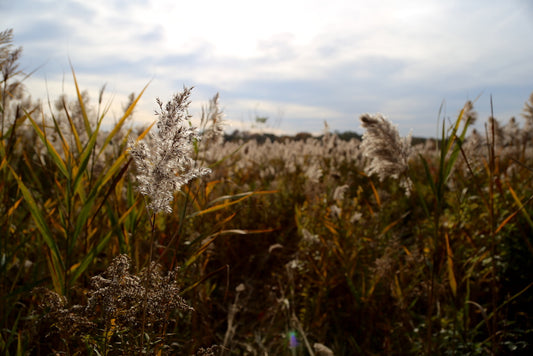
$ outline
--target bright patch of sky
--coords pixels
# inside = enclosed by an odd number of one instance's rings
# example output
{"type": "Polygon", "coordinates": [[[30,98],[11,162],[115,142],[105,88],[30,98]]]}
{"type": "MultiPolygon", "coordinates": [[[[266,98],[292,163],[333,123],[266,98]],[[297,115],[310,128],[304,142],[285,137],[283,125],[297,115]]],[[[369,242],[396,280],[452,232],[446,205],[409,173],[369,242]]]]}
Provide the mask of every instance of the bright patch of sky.
{"type": "Polygon", "coordinates": [[[218,91],[229,127],[227,131],[252,129],[255,116],[268,117],[266,129],[290,134],[303,131],[320,134],[326,120],[331,130],[363,132],[357,118],[364,112],[382,112],[398,125],[404,135],[412,129],[415,136],[432,136],[436,133],[439,108],[445,102],[445,115],[454,118],[466,100],[479,98],[474,104],[482,120],[490,114],[490,94],[493,98],[495,116],[505,122],[513,115],[518,118],[533,89],[533,47],[528,44],[533,35],[533,3],[527,0],[446,1],[442,0],[311,1],[289,0],[254,1],[228,0],[224,1],[116,0],[70,1],[62,0],[0,0],[3,23],[2,29],[14,28],[14,45],[23,47],[22,68],[28,72],[38,69],[25,83],[33,97],[56,97],[63,92],[74,96],[69,60],[72,64],[81,87],[87,89],[95,102],[103,83],[114,102],[113,111],[116,118],[129,93],[138,93],[150,82],[135,114],[138,122],[154,121],[155,98],[167,99],[184,86],[194,86],[193,115],[218,91]]]}

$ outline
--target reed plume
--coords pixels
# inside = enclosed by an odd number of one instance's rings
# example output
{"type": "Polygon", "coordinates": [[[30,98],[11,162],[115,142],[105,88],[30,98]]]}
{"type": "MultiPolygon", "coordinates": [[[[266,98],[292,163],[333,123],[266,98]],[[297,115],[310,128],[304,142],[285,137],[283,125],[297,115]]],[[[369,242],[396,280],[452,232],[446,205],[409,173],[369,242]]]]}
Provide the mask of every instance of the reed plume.
{"type": "Polygon", "coordinates": [[[163,212],[172,213],[171,203],[173,199],[173,193],[180,190],[182,186],[194,178],[211,173],[210,169],[197,167],[191,155],[194,149],[194,144],[200,140],[200,136],[196,128],[192,127],[188,110],[191,88],[184,88],[183,92],[175,94],[165,105],[157,98],[160,111],[156,112],[158,116],[156,133],[152,133],[150,143],[129,141],[130,153],[138,169],[137,179],[139,184],[139,191],[150,199],[148,207],[154,213],[163,212]]]}
{"type": "Polygon", "coordinates": [[[361,150],[364,156],[368,157],[370,160],[364,171],[369,175],[376,174],[382,182],[386,177],[401,178],[400,184],[409,194],[412,188],[412,183],[407,175],[408,169],[408,161],[412,151],[411,146],[411,135],[402,138],[399,134],[398,128],[381,114],[363,114],[360,118],[363,128],[366,130],[362,138],[361,150]]]}

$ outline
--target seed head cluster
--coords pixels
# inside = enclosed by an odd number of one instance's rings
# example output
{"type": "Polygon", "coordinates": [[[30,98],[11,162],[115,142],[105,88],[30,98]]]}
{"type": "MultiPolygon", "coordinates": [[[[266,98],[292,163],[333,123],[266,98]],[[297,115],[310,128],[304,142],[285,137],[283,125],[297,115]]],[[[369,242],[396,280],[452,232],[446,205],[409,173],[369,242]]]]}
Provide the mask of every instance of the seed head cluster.
{"type": "Polygon", "coordinates": [[[126,348],[135,344],[139,334],[143,330],[153,337],[162,333],[166,328],[176,326],[176,311],[185,313],[195,310],[181,297],[177,268],[164,274],[161,266],[152,261],[150,268],[145,268],[137,274],[131,273],[131,258],[124,254],[116,257],[103,273],[92,277],[86,305],[69,305],[65,297],[45,288],[36,288],[33,293],[38,299],[39,310],[42,315],[36,318],[35,334],[40,337],[40,342],[56,346],[61,339],[71,346],[75,344],[85,345],[87,335],[95,335],[107,329],[110,343],[119,348],[126,348]],[[142,328],[144,310],[142,301],[145,296],[147,301],[146,312],[146,328],[142,328]]]}
{"type": "Polygon", "coordinates": [[[180,290],[177,279],[177,271],[170,271],[167,275],[163,275],[161,267],[153,262],[151,268],[146,268],[142,270],[139,276],[130,273],[131,259],[126,255],[119,255],[113,261],[104,274],[92,277],[91,282],[93,289],[89,294],[87,309],[89,315],[101,310],[104,315],[117,319],[117,323],[130,326],[138,326],[142,318],[142,298],[145,294],[145,285],[148,278],[147,310],[148,322],[156,324],[167,318],[169,313],[175,310],[188,311],[192,309],[180,295],[180,290]]]}
{"type": "Polygon", "coordinates": [[[217,93],[209,102],[209,106],[202,108],[201,120],[200,125],[202,131],[203,141],[207,143],[215,143],[215,144],[223,142],[224,128],[224,114],[220,108],[219,99],[219,94],[217,93]]]}
{"type": "Polygon", "coordinates": [[[377,174],[380,180],[390,177],[401,179],[401,184],[405,189],[408,194],[411,190],[412,183],[406,175],[408,168],[408,162],[411,152],[411,136],[400,137],[397,127],[393,125],[390,121],[380,114],[363,114],[360,118],[363,128],[366,130],[362,138],[361,148],[364,156],[370,159],[369,164],[365,167],[365,172],[370,175],[377,174]]]}
{"type": "Polygon", "coordinates": [[[156,114],[158,115],[157,130],[151,134],[150,143],[129,141],[130,153],[138,169],[137,179],[139,184],[139,191],[150,199],[148,207],[154,213],[163,212],[172,213],[171,204],[174,192],[180,190],[182,186],[194,178],[211,173],[209,169],[196,167],[195,161],[191,156],[194,148],[194,144],[201,139],[197,129],[190,124],[190,116],[187,111],[190,101],[191,88],[184,88],[183,92],[175,94],[165,105],[157,98],[157,103],[160,109],[156,114]]]}

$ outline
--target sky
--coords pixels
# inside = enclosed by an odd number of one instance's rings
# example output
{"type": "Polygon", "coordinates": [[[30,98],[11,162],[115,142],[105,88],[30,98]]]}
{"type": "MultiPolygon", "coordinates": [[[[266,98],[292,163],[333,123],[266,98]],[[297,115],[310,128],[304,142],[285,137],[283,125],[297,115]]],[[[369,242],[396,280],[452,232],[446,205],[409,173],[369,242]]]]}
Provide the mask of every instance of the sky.
{"type": "Polygon", "coordinates": [[[0,0],[1,30],[13,28],[15,45],[24,47],[20,67],[27,72],[36,71],[24,82],[33,98],[55,98],[64,93],[75,98],[70,62],[81,88],[87,90],[95,103],[101,86],[106,85],[106,99],[113,102],[109,122],[118,118],[129,93],[139,93],[148,84],[135,113],[136,123],[150,123],[155,120],[156,98],[166,101],[185,86],[194,86],[190,113],[198,117],[201,108],[218,92],[225,116],[227,133],[236,130],[258,130],[289,134],[300,132],[323,133],[326,121],[330,131],[362,131],[358,118],[363,113],[382,113],[398,126],[403,136],[411,131],[416,136],[435,137],[441,119],[454,119],[467,100],[473,100],[482,126],[491,111],[490,99],[492,95],[494,116],[505,123],[512,115],[519,119],[523,107],[533,90],[533,2],[529,0],[460,0],[375,0],[371,1],[229,0],[0,0]],[[255,117],[268,117],[264,126],[255,122],[255,117]]]}

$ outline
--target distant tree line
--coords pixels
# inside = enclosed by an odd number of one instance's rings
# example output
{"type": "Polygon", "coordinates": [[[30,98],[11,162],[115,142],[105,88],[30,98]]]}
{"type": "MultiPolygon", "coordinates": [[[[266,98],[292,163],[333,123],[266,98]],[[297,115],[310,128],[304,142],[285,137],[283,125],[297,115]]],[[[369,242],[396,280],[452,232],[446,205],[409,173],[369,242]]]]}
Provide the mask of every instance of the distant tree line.
{"type": "MultiPolygon", "coordinates": [[[[323,134],[316,136],[308,132],[300,132],[293,135],[278,135],[271,133],[267,133],[263,132],[259,133],[255,133],[247,131],[234,130],[232,133],[224,135],[224,141],[229,142],[243,141],[245,142],[254,140],[261,144],[265,142],[267,139],[273,142],[300,141],[304,141],[310,138],[316,138],[320,139],[325,135],[323,134]]],[[[362,135],[353,131],[346,131],[342,132],[336,131],[334,133],[341,141],[349,141],[353,139],[361,140],[362,135]]],[[[414,145],[425,142],[428,138],[418,137],[413,137],[412,142],[414,145]]]]}

